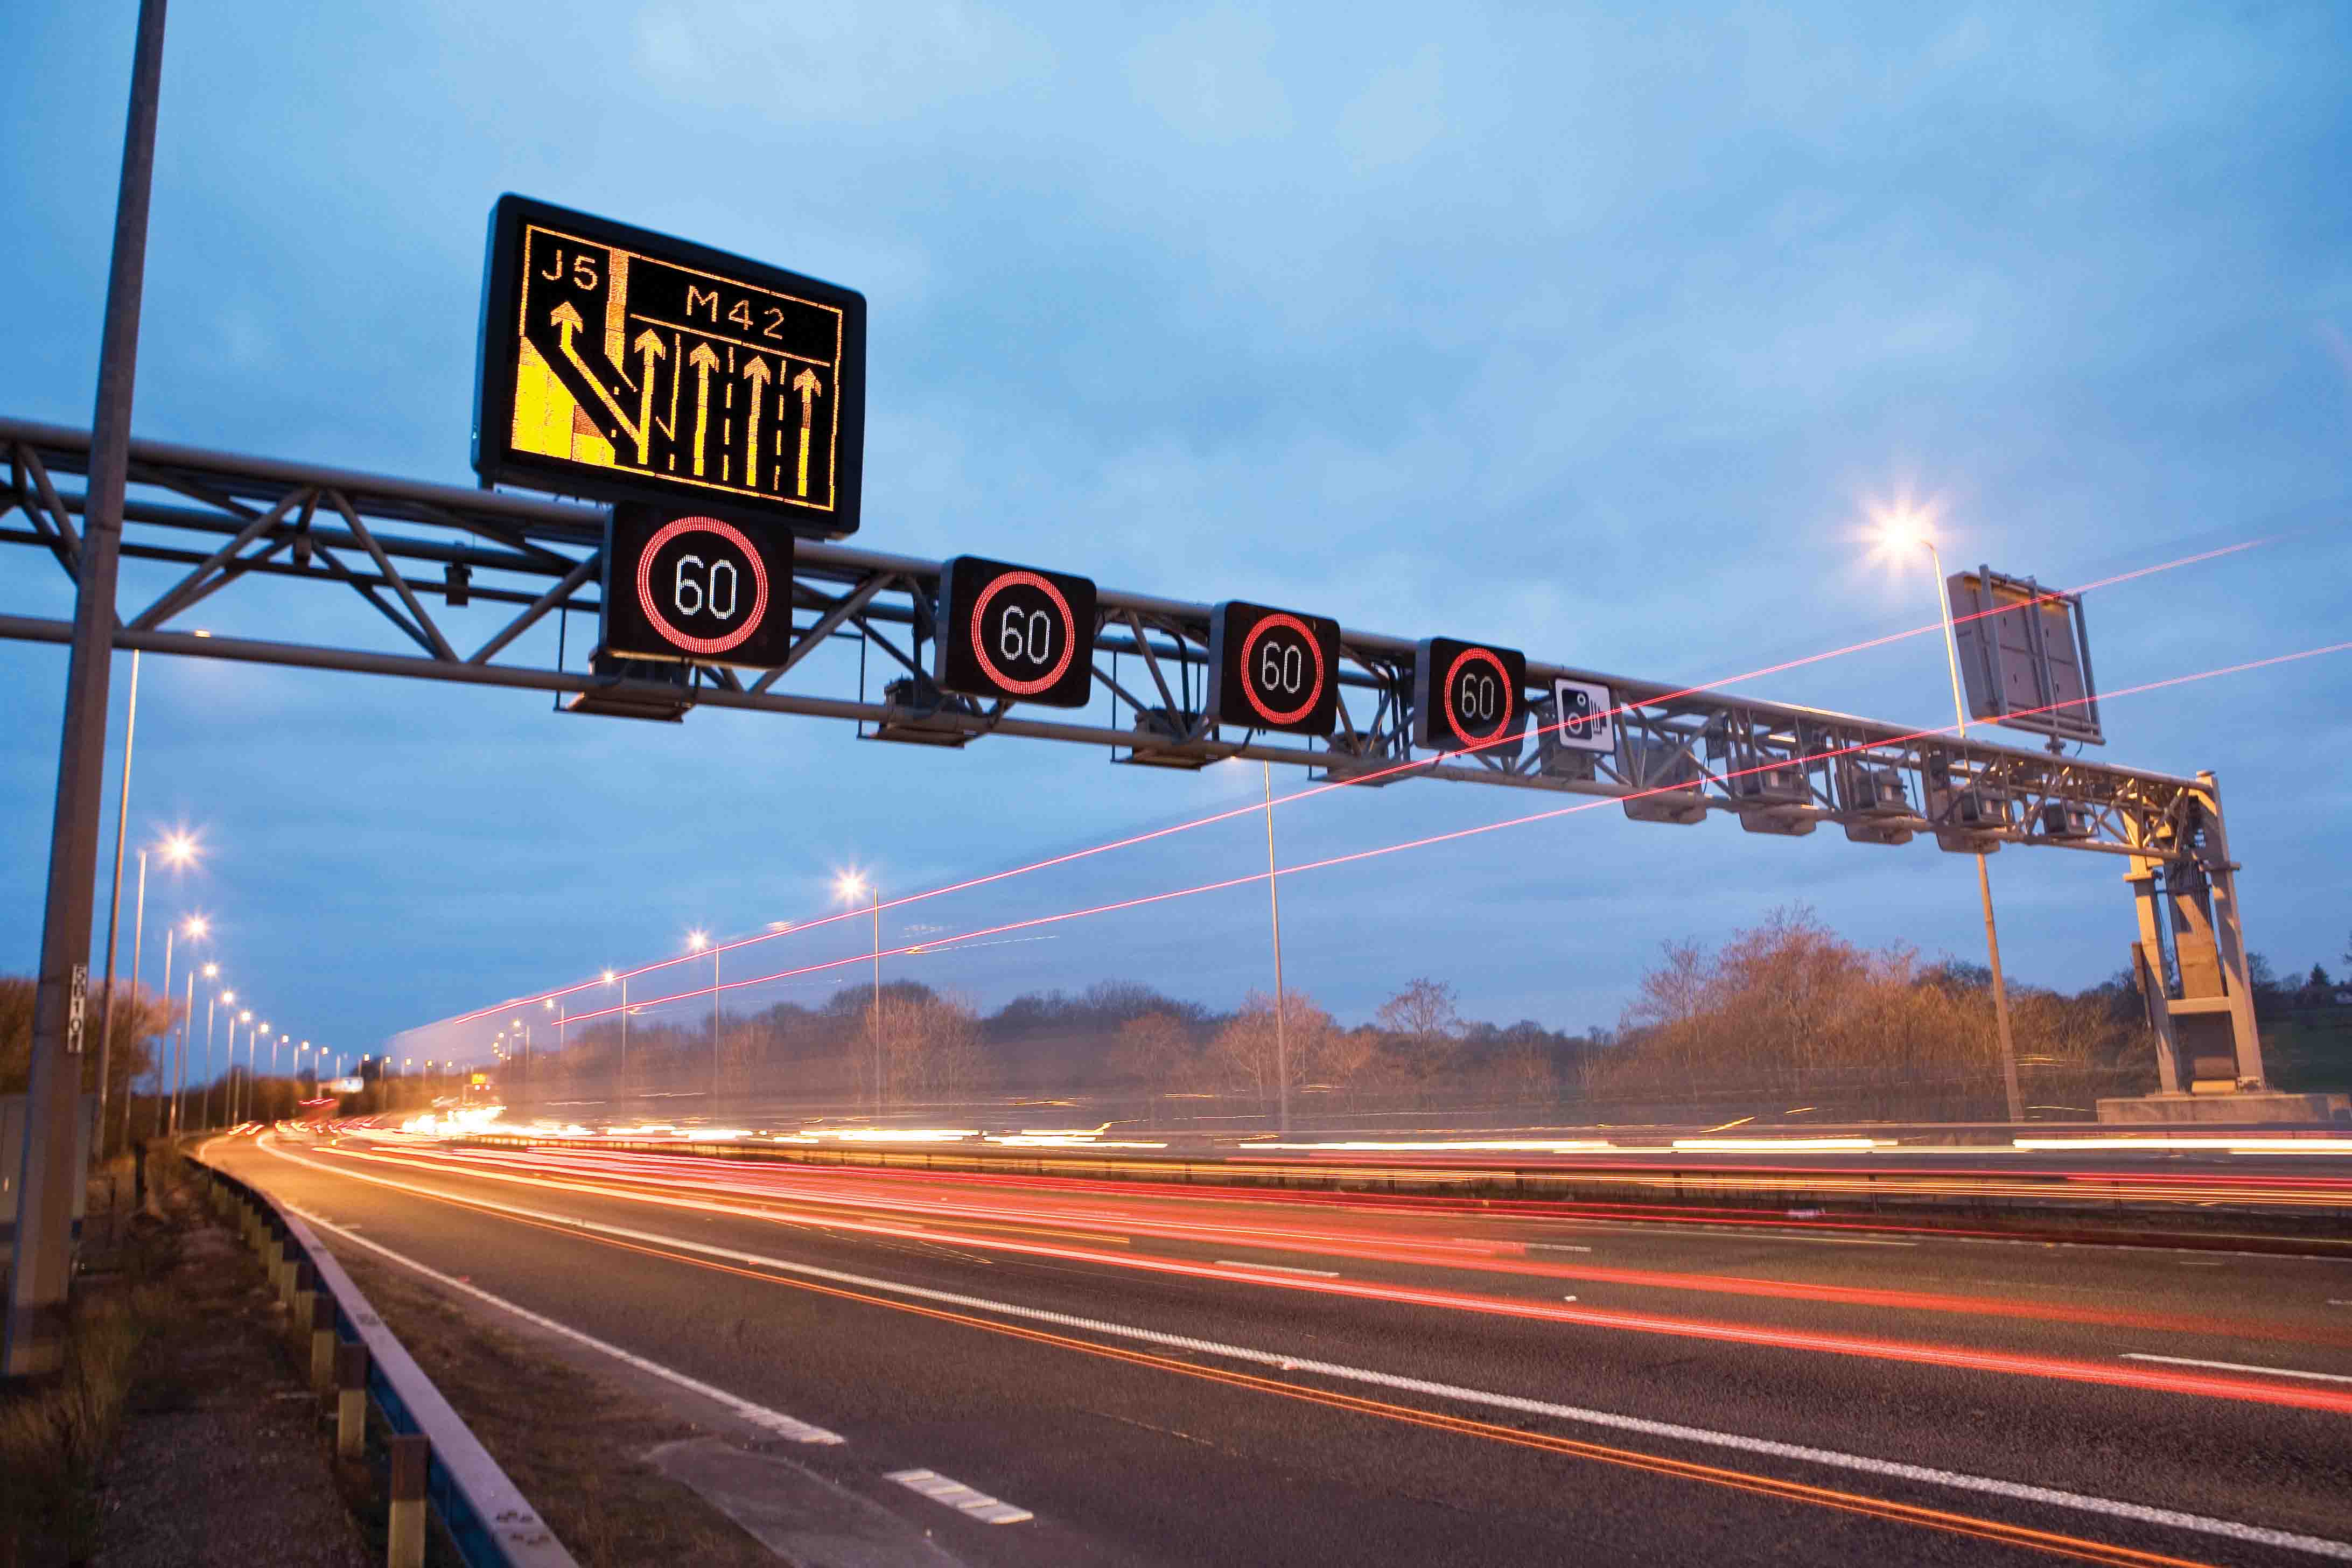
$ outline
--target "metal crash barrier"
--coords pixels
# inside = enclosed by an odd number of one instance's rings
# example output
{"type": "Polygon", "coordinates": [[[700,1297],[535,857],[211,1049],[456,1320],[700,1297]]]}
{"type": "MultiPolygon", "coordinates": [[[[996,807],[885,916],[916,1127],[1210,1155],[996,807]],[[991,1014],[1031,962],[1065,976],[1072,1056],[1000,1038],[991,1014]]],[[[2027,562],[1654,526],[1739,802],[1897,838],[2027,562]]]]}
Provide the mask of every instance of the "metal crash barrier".
{"type": "Polygon", "coordinates": [[[391,1568],[421,1568],[425,1555],[428,1508],[465,1563],[475,1568],[577,1568],[573,1559],[308,1226],[257,1189],[191,1153],[190,1163],[208,1182],[208,1200],[216,1213],[236,1226],[268,1271],[271,1286],[288,1309],[297,1363],[308,1368],[313,1393],[335,1400],[338,1455],[352,1460],[364,1452],[366,1411],[373,1406],[389,1432],[387,1561],[391,1568]]]}

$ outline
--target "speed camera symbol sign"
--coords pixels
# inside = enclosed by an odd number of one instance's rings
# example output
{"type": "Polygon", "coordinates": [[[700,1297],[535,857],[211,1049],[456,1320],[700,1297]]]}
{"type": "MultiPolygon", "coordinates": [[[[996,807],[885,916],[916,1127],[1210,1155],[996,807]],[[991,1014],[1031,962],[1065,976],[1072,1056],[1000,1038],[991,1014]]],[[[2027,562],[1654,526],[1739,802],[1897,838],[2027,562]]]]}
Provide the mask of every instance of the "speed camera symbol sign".
{"type": "Polygon", "coordinates": [[[1602,753],[1615,751],[1612,717],[1613,705],[1608,686],[1559,678],[1554,683],[1554,711],[1549,743],[1558,748],[1602,753]]]}

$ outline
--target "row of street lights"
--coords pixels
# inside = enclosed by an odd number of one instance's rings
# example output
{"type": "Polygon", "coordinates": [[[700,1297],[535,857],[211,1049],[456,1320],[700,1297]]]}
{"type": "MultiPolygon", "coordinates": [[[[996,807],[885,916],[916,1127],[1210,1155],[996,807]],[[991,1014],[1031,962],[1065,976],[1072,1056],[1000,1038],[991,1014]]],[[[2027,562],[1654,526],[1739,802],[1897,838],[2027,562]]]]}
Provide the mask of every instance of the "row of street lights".
{"type": "MultiPolygon", "coordinates": [[[[194,986],[200,979],[208,983],[203,1067],[213,1074],[205,1085],[201,1119],[215,1125],[213,1096],[217,1088],[226,1096],[222,1109],[229,1121],[242,1121],[251,1116],[259,1044],[271,1044],[273,1077],[282,1052],[291,1049],[290,1068],[299,1075],[309,1055],[314,1075],[323,1076],[329,1054],[325,1047],[273,1030],[268,1018],[257,1020],[252,1007],[240,1007],[238,993],[221,983],[221,964],[209,959],[199,964],[191,954],[185,962],[182,1013],[174,1034],[167,1015],[162,1051],[154,1064],[158,1131],[168,1137],[181,1132],[189,1121],[186,1095],[193,1032],[194,986]],[[236,1076],[237,1031],[246,1029],[247,1069],[242,1080],[236,1076]],[[215,1046],[226,1015],[226,1070],[220,1070],[215,1046]]],[[[151,852],[174,871],[185,870],[202,853],[194,836],[177,830],[139,851],[131,979],[134,987],[143,964],[144,900],[147,867],[151,852]]],[[[166,922],[161,995],[168,1008],[182,942],[191,948],[211,938],[211,921],[199,912],[166,922]]],[[[105,1121],[116,993],[111,978],[114,953],[110,950],[100,1026],[99,1090],[101,1126],[105,1121]]],[[[132,1095],[125,1089],[121,1120],[122,1142],[130,1143],[132,1095]]],[[[119,908],[110,912],[110,933],[115,931],[119,908]]]]}

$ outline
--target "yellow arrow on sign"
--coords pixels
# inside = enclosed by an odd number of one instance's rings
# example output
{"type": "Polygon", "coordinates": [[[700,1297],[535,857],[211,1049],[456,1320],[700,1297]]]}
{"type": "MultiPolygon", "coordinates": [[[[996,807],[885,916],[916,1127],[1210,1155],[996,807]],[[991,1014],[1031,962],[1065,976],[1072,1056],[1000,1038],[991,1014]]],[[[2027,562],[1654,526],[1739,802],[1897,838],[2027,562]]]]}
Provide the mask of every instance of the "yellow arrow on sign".
{"type": "Polygon", "coordinates": [[[601,379],[582,358],[572,344],[572,333],[584,329],[584,321],[568,300],[558,305],[551,314],[551,321],[559,329],[561,352],[574,366],[595,392],[621,429],[639,443],[642,452],[644,437],[639,427],[633,426],[601,379]]]}
{"type": "Polygon", "coordinates": [[[650,466],[649,442],[652,425],[651,415],[656,361],[667,355],[667,351],[659,336],[648,327],[636,339],[634,345],[642,355],[639,427],[636,433],[640,466],[650,466]]]}
{"type": "Polygon", "coordinates": [[[711,372],[719,368],[719,359],[707,342],[699,342],[688,357],[688,363],[698,372],[698,387],[697,420],[693,447],[693,472],[698,479],[705,475],[705,440],[707,429],[709,401],[709,382],[711,372]]]}
{"type": "Polygon", "coordinates": [[[764,389],[772,379],[772,373],[762,359],[752,355],[742,374],[752,382],[746,446],[747,482],[754,489],[760,488],[759,434],[764,389]]]}
{"type": "Polygon", "coordinates": [[[822,393],[822,383],[812,370],[804,369],[791,383],[793,390],[799,394],[801,401],[801,420],[799,437],[797,475],[797,494],[803,498],[808,495],[808,470],[814,400],[822,393]]]}

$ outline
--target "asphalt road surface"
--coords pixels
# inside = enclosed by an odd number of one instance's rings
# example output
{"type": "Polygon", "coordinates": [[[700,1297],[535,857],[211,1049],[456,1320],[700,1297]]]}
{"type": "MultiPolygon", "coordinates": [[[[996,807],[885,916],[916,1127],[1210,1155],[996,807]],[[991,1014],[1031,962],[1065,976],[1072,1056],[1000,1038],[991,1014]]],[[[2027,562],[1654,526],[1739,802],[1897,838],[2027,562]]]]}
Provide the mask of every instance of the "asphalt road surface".
{"type": "Polygon", "coordinates": [[[415,1139],[270,1135],[216,1140],[208,1157],[320,1221],[337,1252],[420,1267],[509,1328],[519,1309],[639,1360],[628,1376],[700,1384],[714,1424],[782,1463],[779,1505],[835,1503],[897,1522],[838,1562],[1319,1563],[2162,1563],[2352,1562],[2352,1262],[2336,1258],[1616,1221],[1318,1194],[1221,1191],[1140,1183],[813,1167],[583,1151],[462,1149],[415,1139]]]}

